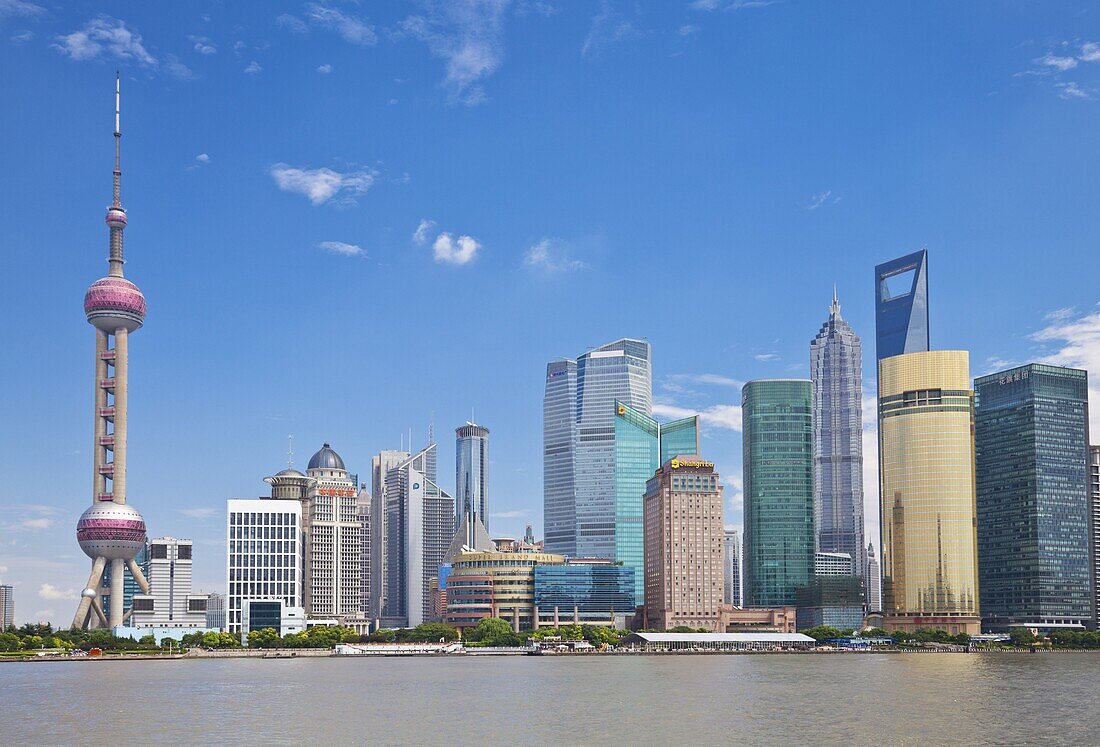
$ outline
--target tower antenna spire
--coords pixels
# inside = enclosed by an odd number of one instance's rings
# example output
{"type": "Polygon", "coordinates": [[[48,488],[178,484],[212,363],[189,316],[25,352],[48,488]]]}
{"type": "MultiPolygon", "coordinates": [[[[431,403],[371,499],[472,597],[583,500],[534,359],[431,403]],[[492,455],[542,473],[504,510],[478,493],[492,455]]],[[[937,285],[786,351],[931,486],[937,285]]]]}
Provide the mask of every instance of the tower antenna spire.
{"type": "Polygon", "coordinates": [[[123,231],[128,223],[126,213],[121,203],[121,183],[120,150],[121,135],[120,122],[120,74],[116,69],[115,121],[114,132],[115,147],[113,177],[113,201],[108,210],[106,221],[110,229],[109,277],[123,277],[123,231]]]}
{"type": "Polygon", "coordinates": [[[831,306],[830,311],[832,315],[838,315],[840,311],[840,305],[838,299],[837,291],[837,287],[835,283],[833,285],[833,297],[831,306]]]}
{"type": "Polygon", "coordinates": [[[289,435],[288,438],[289,445],[288,446],[288,464],[287,462],[288,469],[292,468],[293,464],[293,435],[289,435]]]}

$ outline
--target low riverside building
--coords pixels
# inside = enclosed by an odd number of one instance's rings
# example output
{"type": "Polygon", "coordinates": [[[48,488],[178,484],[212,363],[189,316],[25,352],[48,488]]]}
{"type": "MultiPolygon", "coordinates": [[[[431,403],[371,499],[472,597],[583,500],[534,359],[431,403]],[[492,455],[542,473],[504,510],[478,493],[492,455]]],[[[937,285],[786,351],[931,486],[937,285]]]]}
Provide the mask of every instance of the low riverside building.
{"type": "Polygon", "coordinates": [[[555,627],[572,624],[604,625],[623,629],[636,612],[636,592],[635,569],[629,566],[613,564],[605,560],[569,560],[565,565],[541,564],[534,568],[534,596],[536,612],[536,627],[555,627]]]}
{"type": "Polygon", "coordinates": [[[132,595],[132,604],[129,623],[133,628],[179,628],[198,629],[206,627],[206,610],[209,594],[192,594],[192,540],[163,537],[148,539],[144,572],[149,584],[148,593],[140,593],[132,595]]]}
{"type": "Polygon", "coordinates": [[[797,629],[803,630],[819,626],[830,626],[845,630],[860,630],[863,625],[864,600],[862,579],[855,575],[838,575],[834,576],[818,576],[807,585],[796,590],[797,609],[796,614],[797,629]]]}
{"type": "Polygon", "coordinates": [[[737,632],[763,632],[794,633],[796,629],[796,607],[754,608],[735,608],[723,606],[720,617],[720,624],[723,631],[729,631],[732,627],[737,632]]]}
{"type": "Polygon", "coordinates": [[[629,634],[620,641],[618,648],[646,651],[749,651],[806,650],[812,649],[816,643],[813,638],[800,633],[654,633],[638,632],[629,634]]]}
{"type": "Polygon", "coordinates": [[[461,550],[451,557],[451,568],[446,580],[447,624],[460,629],[474,627],[482,618],[499,617],[511,622],[515,631],[535,629],[537,617],[535,606],[535,567],[543,565],[564,565],[565,556],[536,552],[494,552],[461,550]]]}

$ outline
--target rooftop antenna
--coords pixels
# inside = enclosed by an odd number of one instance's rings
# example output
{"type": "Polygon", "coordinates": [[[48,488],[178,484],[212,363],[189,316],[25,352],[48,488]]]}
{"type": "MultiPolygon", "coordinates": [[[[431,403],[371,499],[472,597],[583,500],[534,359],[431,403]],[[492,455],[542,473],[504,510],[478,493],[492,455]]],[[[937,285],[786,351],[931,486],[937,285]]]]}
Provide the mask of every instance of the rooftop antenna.
{"type": "Polygon", "coordinates": [[[434,410],[431,412],[429,424],[428,435],[428,446],[434,444],[434,410]]]}
{"type": "Polygon", "coordinates": [[[287,463],[288,469],[291,469],[293,465],[293,436],[288,434],[288,441],[289,443],[287,455],[288,455],[288,461],[287,463]]]}
{"type": "Polygon", "coordinates": [[[833,315],[838,315],[840,310],[840,305],[838,300],[837,291],[837,287],[835,283],[833,285],[833,297],[832,304],[830,310],[833,315]]]}

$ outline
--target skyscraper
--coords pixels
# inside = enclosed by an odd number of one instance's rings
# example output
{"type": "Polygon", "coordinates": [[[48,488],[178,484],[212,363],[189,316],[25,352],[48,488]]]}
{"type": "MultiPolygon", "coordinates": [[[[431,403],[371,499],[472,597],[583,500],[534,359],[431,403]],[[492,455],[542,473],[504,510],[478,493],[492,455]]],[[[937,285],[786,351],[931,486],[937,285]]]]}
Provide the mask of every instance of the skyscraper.
{"type": "Polygon", "coordinates": [[[809,583],[813,575],[815,547],[813,497],[812,401],[811,382],[806,380],[760,380],[748,382],[742,389],[744,517],[743,575],[745,607],[768,607],[794,605],[796,589],[809,583]]]}
{"type": "Polygon", "coordinates": [[[615,499],[614,532],[615,550],[612,559],[635,569],[635,596],[640,605],[644,600],[644,554],[643,499],[648,481],[662,464],[678,454],[696,454],[699,450],[698,416],[692,416],[664,424],[616,399],[614,406],[614,450],[613,454],[615,499]]]}
{"type": "Polygon", "coordinates": [[[863,572],[864,515],[862,437],[862,342],[841,315],[835,289],[829,317],[810,346],[813,401],[814,501],[817,548],[820,552],[848,553],[851,557],[856,575],[863,572]]]}
{"type": "Polygon", "coordinates": [[[1074,624],[1091,626],[1094,616],[1093,604],[1090,519],[1092,511],[1088,469],[1088,384],[1086,371],[1032,363],[975,379],[976,407],[975,417],[979,588],[984,627],[1005,629],[1012,624],[1039,626],[1074,624]]]}
{"type": "Polygon", "coordinates": [[[194,594],[192,588],[193,544],[191,540],[162,537],[148,540],[147,576],[150,588],[148,594],[134,594],[130,625],[139,628],[166,627],[200,628],[205,626],[208,594],[194,594]]]}
{"type": "Polygon", "coordinates": [[[724,590],[723,599],[724,603],[737,607],[742,607],[741,562],[740,548],[737,530],[726,530],[724,534],[724,590]]]}
{"type": "Polygon", "coordinates": [[[648,417],[652,414],[651,346],[645,341],[624,338],[599,347],[580,356],[575,364],[562,360],[548,365],[544,405],[544,505],[547,551],[571,556],[616,558],[615,422],[617,401],[648,417]]]}
{"type": "Polygon", "coordinates": [[[385,600],[386,558],[386,482],[389,472],[411,456],[407,451],[384,450],[372,458],[371,506],[369,578],[369,603],[364,612],[365,616],[372,619],[382,616],[385,600]]]}
{"type": "Polygon", "coordinates": [[[576,379],[577,367],[574,360],[553,361],[547,365],[544,400],[544,467],[543,471],[544,489],[544,542],[548,552],[576,557],[576,503],[575,480],[576,410],[576,379]]]}
{"type": "Polygon", "coordinates": [[[357,515],[357,484],[349,475],[342,458],[325,442],[321,449],[312,456],[307,466],[306,475],[312,482],[307,491],[307,509],[305,513],[306,561],[305,607],[308,617],[348,618],[361,616],[360,576],[361,570],[361,525],[357,515]]]}
{"type": "Polygon", "coordinates": [[[944,629],[951,633],[980,633],[977,574],[973,416],[973,394],[970,387],[967,351],[931,351],[898,355],[879,360],[879,409],[880,497],[882,521],[883,628],[910,631],[926,626],[944,629]]]}
{"type": "Polygon", "coordinates": [[[0,585],[0,632],[5,631],[14,625],[14,600],[13,587],[10,585],[0,585]]]}
{"type": "Polygon", "coordinates": [[[1090,445],[1089,454],[1090,489],[1092,505],[1092,554],[1094,571],[1093,576],[1094,608],[1096,612],[1094,626],[1100,630],[1100,445],[1090,445]]]}
{"type": "Polygon", "coordinates": [[[684,455],[667,460],[649,481],[644,498],[645,555],[644,566],[645,587],[644,626],[667,629],[679,626],[704,627],[722,633],[721,610],[724,591],[724,563],[723,490],[713,464],[694,455],[684,455]]]}
{"type": "Polygon", "coordinates": [[[228,633],[241,633],[246,605],[251,602],[278,602],[284,610],[298,609],[300,618],[303,614],[303,578],[305,562],[304,536],[302,531],[303,503],[297,500],[231,499],[227,502],[227,608],[226,621],[228,633]]]}
{"type": "Polygon", "coordinates": [[[466,513],[472,513],[488,529],[488,486],[489,466],[488,447],[489,429],[467,421],[465,425],[456,429],[456,526],[462,526],[466,521],[466,513]]]}
{"type": "Polygon", "coordinates": [[[876,351],[878,360],[897,355],[914,352],[930,351],[928,287],[928,251],[922,250],[876,266],[876,351]]]}
{"type": "Polygon", "coordinates": [[[92,569],[72,622],[72,627],[114,627],[122,624],[125,611],[122,603],[112,605],[107,618],[98,598],[108,593],[115,601],[124,599],[124,569],[128,567],[143,592],[148,592],[148,584],[134,559],[146,541],[146,525],[140,513],[127,503],[126,479],[128,393],[128,335],[141,327],[146,316],[146,300],[137,286],[123,276],[123,231],[127,224],[127,215],[120,198],[120,82],[116,74],[115,149],[112,205],[107,209],[106,222],[110,231],[108,274],[91,285],[85,295],[84,305],[87,321],[96,328],[94,431],[92,451],[94,455],[92,504],[77,521],[77,537],[80,547],[93,561],[92,569]],[[111,568],[110,588],[102,588],[101,581],[108,562],[111,568]]]}
{"type": "Polygon", "coordinates": [[[455,534],[455,518],[454,499],[436,484],[436,447],[433,443],[389,471],[386,478],[386,558],[383,617],[412,628],[431,618],[431,580],[438,579],[439,569],[447,560],[447,551],[455,534]]]}
{"type": "Polygon", "coordinates": [[[865,610],[868,614],[882,612],[882,596],[881,573],[879,563],[876,557],[873,544],[869,543],[866,550],[864,577],[865,601],[865,610]]]}

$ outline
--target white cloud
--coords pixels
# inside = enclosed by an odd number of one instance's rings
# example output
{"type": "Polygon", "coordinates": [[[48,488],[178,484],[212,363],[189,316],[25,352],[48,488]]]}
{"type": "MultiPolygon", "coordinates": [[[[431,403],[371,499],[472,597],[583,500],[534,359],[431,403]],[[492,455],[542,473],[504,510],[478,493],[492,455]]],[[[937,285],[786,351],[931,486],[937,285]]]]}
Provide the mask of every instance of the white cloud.
{"type": "Polygon", "coordinates": [[[527,517],[530,513],[530,511],[526,509],[520,510],[512,510],[501,512],[490,512],[490,518],[507,519],[513,519],[527,517]]]}
{"type": "Polygon", "coordinates": [[[655,403],[652,407],[653,415],[665,418],[676,419],[699,415],[701,424],[714,428],[731,430],[737,432],[742,432],[742,409],[740,405],[717,404],[700,410],[682,407],[669,404],[659,404],[655,403]]]}
{"type": "Polygon", "coordinates": [[[737,387],[743,386],[744,382],[726,376],[710,373],[705,373],[701,374],[673,374],[666,377],[670,380],[683,383],[737,387]]]}
{"type": "Polygon", "coordinates": [[[600,0],[599,8],[593,18],[587,35],[582,45],[581,52],[582,59],[596,59],[604,48],[609,45],[623,40],[640,36],[640,32],[631,20],[625,19],[616,11],[610,0],[600,0]]]}
{"type": "Polygon", "coordinates": [[[695,10],[709,12],[720,10],[737,10],[766,7],[781,1],[779,0],[734,0],[731,2],[725,2],[722,0],[695,0],[689,4],[689,8],[695,10]]]}
{"type": "Polygon", "coordinates": [[[43,15],[47,11],[43,7],[24,0],[0,0],[0,20],[12,17],[33,18],[43,15]]]}
{"type": "Polygon", "coordinates": [[[308,33],[308,25],[300,19],[290,14],[281,14],[276,19],[276,25],[293,33],[301,34],[308,33]]]}
{"type": "Polygon", "coordinates": [[[191,80],[195,78],[193,71],[179,60],[175,55],[168,54],[161,68],[169,75],[179,80],[191,80]]]}
{"type": "Polygon", "coordinates": [[[811,210],[815,210],[822,206],[828,200],[832,193],[830,189],[814,195],[811,199],[810,203],[806,206],[806,209],[811,210]]]}
{"type": "Polygon", "coordinates": [[[246,74],[251,75],[255,75],[261,73],[263,69],[261,65],[257,61],[254,60],[242,71],[246,74]]]}
{"type": "Polygon", "coordinates": [[[9,37],[10,41],[19,43],[26,42],[33,40],[36,36],[33,31],[25,30],[16,33],[9,37]]]}
{"type": "Polygon", "coordinates": [[[308,3],[306,8],[305,14],[310,24],[335,32],[346,41],[353,44],[365,46],[372,46],[377,43],[377,37],[373,27],[361,19],[335,8],[316,3],[308,3]]]}
{"type": "Polygon", "coordinates": [[[1100,44],[1093,42],[1087,42],[1081,45],[1081,52],[1078,59],[1085,62],[1095,62],[1100,61],[1100,44]]]}
{"type": "Polygon", "coordinates": [[[87,61],[110,57],[122,60],[134,60],[144,65],[153,66],[158,62],[145,48],[140,34],[128,28],[123,20],[102,16],[86,23],[83,28],[69,34],[56,37],[54,47],[75,61],[87,61]]]}
{"type": "Polygon", "coordinates": [[[363,250],[360,246],[343,242],[335,241],[324,241],[317,244],[318,248],[334,254],[338,254],[344,256],[362,256],[365,254],[363,250]]]}
{"type": "Polygon", "coordinates": [[[569,258],[560,243],[548,238],[544,238],[537,244],[529,248],[524,255],[524,265],[528,267],[551,273],[580,270],[588,267],[584,262],[569,258]]]}
{"type": "Polygon", "coordinates": [[[754,359],[760,362],[772,362],[780,360],[780,357],[777,353],[765,353],[754,355],[754,359]]]}
{"type": "Polygon", "coordinates": [[[195,36],[193,35],[188,37],[194,44],[194,50],[200,54],[207,55],[211,55],[216,54],[217,50],[213,43],[209,38],[201,36],[195,36]]]}
{"type": "Polygon", "coordinates": [[[38,596],[44,599],[53,600],[73,600],[77,598],[77,594],[73,589],[63,590],[49,583],[44,583],[39,587],[38,596]]]}
{"type": "Polygon", "coordinates": [[[464,234],[455,240],[450,233],[441,233],[436,239],[433,245],[433,253],[436,261],[450,264],[461,265],[469,264],[475,257],[482,246],[473,238],[464,234]]]}
{"type": "Polygon", "coordinates": [[[1073,57],[1059,56],[1049,53],[1044,56],[1034,61],[1040,64],[1063,72],[1077,67],[1078,61],[1073,57]]]}
{"type": "Polygon", "coordinates": [[[209,155],[205,153],[199,153],[195,158],[195,160],[204,164],[209,163],[211,159],[209,155]]]}
{"type": "Polygon", "coordinates": [[[426,14],[409,16],[400,25],[402,32],[426,43],[431,54],[444,60],[445,66],[444,86],[449,90],[450,98],[470,106],[482,103],[487,99],[481,82],[494,73],[502,63],[504,55],[504,17],[511,0],[428,0],[426,14]]]}
{"type": "Polygon", "coordinates": [[[203,520],[211,518],[221,513],[221,509],[208,507],[196,507],[198,508],[181,509],[177,509],[177,512],[186,517],[199,520],[203,520]]]}
{"type": "Polygon", "coordinates": [[[373,183],[375,176],[374,172],[364,170],[341,173],[329,168],[309,169],[302,169],[279,163],[271,167],[270,172],[279,188],[285,191],[302,194],[308,197],[313,205],[320,205],[339,195],[341,203],[354,203],[354,198],[367,192],[373,183]]]}
{"type": "Polygon", "coordinates": [[[1056,83],[1055,86],[1058,89],[1059,97],[1066,100],[1081,99],[1090,100],[1094,97],[1091,92],[1081,88],[1076,82],[1066,82],[1056,83]]]}
{"type": "Polygon", "coordinates": [[[330,74],[333,70],[333,66],[330,64],[322,64],[316,68],[316,72],[323,74],[330,74]]]}
{"type": "Polygon", "coordinates": [[[22,520],[19,524],[20,527],[28,529],[47,529],[54,525],[54,520],[45,517],[22,520]]]}
{"type": "MultiPolygon", "coordinates": [[[[1047,354],[1038,360],[1043,363],[1083,369],[1095,374],[1100,373],[1100,308],[1088,313],[1058,317],[1047,326],[1029,337],[1047,347],[1047,354]]],[[[1090,434],[1100,434],[1100,375],[1092,375],[1090,379],[1090,434]]]]}
{"type": "Polygon", "coordinates": [[[419,245],[423,245],[429,240],[429,233],[436,224],[435,220],[421,219],[417,227],[412,236],[412,241],[419,245]]]}

